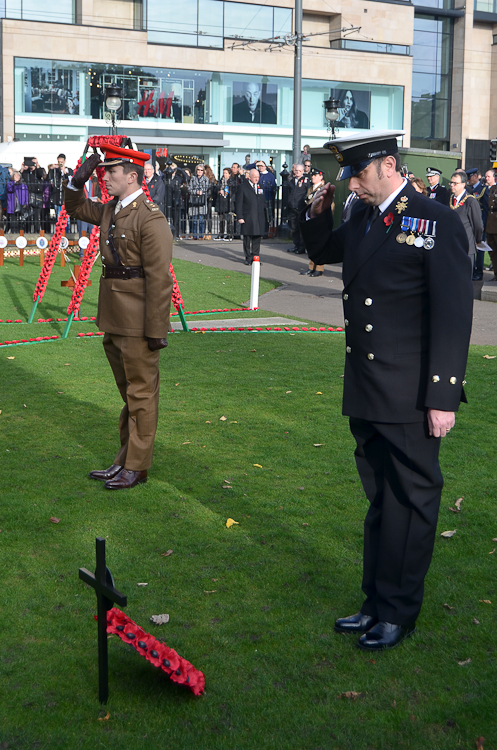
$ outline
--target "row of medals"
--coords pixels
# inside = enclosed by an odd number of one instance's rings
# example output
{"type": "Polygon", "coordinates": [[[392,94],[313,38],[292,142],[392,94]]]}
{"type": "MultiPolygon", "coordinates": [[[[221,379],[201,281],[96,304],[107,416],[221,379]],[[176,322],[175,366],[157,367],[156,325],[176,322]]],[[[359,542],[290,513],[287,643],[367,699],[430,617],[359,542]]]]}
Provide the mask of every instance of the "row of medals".
{"type": "Polygon", "coordinates": [[[431,236],[426,237],[418,234],[415,234],[411,232],[408,234],[404,232],[400,232],[396,237],[396,241],[401,244],[413,245],[418,248],[424,247],[427,251],[433,248],[435,244],[434,238],[431,236]]]}

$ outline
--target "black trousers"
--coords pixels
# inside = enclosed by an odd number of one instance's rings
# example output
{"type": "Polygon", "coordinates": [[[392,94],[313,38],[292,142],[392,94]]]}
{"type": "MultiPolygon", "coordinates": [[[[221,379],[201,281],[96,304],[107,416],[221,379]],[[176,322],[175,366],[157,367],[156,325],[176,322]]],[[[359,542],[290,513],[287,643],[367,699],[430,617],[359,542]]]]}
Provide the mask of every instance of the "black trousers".
{"type": "Polygon", "coordinates": [[[299,213],[300,213],[298,209],[288,208],[288,216],[290,227],[292,234],[292,240],[295,246],[298,250],[305,251],[305,247],[303,239],[300,232],[299,213]]]}
{"type": "Polygon", "coordinates": [[[246,259],[252,261],[255,255],[259,255],[260,248],[261,242],[261,236],[243,235],[243,247],[246,259]]]}
{"type": "Polygon", "coordinates": [[[358,471],[370,505],[364,524],[364,551],[362,588],[366,598],[360,610],[383,621],[403,625],[415,623],[421,608],[424,590],[424,580],[432,558],[443,480],[438,461],[440,438],[429,437],[427,423],[397,424],[374,423],[350,417],[350,427],[357,444],[355,455],[358,471]]]}

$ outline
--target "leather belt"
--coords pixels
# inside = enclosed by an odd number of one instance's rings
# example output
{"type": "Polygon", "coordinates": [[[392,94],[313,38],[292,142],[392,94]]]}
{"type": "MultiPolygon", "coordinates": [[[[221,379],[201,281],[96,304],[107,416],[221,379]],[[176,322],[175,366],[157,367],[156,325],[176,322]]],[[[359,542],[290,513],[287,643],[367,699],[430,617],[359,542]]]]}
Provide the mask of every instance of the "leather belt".
{"type": "Polygon", "coordinates": [[[143,267],[107,266],[103,264],[102,269],[102,278],[125,279],[140,278],[145,276],[143,267]]]}

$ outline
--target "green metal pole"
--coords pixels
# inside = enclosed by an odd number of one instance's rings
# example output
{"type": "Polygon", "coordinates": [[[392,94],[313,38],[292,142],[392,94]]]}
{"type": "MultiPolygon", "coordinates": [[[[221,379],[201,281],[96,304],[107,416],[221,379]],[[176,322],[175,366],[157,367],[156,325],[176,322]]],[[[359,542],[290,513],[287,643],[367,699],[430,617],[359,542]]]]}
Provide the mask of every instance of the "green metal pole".
{"type": "Polygon", "coordinates": [[[182,325],[183,329],[185,332],[189,332],[188,324],[187,323],[181,304],[180,304],[178,308],[178,312],[182,325]]]}
{"type": "Polygon", "coordinates": [[[30,323],[32,323],[38,304],[40,300],[40,299],[39,295],[33,305],[30,315],[27,322],[30,323]]]}
{"type": "Polygon", "coordinates": [[[74,315],[74,311],[73,310],[68,318],[62,337],[62,339],[66,339],[68,336],[69,332],[73,319],[74,315]]]}

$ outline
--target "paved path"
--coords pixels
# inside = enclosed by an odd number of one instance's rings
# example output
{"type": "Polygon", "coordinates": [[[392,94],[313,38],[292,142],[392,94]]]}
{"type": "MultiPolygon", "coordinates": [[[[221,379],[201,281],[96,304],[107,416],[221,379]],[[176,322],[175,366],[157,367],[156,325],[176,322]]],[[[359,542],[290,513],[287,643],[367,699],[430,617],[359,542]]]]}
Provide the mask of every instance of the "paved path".
{"type": "MultiPolygon", "coordinates": [[[[306,255],[297,256],[287,252],[292,243],[275,239],[262,241],[261,252],[261,277],[279,282],[281,286],[261,296],[259,300],[259,308],[280,315],[289,315],[299,320],[309,320],[332,326],[343,326],[341,266],[325,266],[324,276],[314,278],[299,275],[299,271],[307,268],[308,260],[306,255]]],[[[181,240],[174,244],[174,257],[215,267],[250,274],[250,267],[243,265],[243,254],[242,243],[239,239],[228,242],[181,240]]],[[[472,344],[497,346],[497,303],[475,299],[473,327],[471,339],[472,344]]],[[[473,282],[475,297],[479,298],[483,282],[473,282]]],[[[492,272],[484,272],[485,278],[484,285],[486,289],[491,285],[492,272]]]]}

